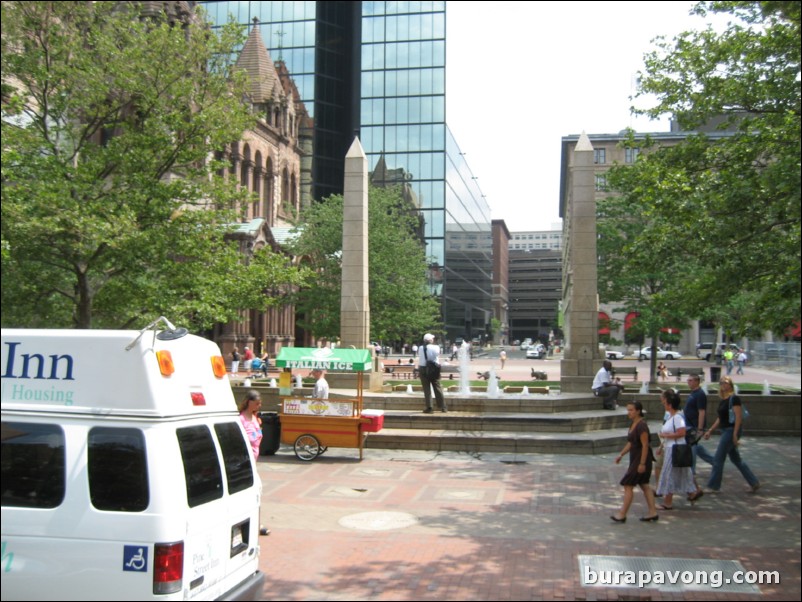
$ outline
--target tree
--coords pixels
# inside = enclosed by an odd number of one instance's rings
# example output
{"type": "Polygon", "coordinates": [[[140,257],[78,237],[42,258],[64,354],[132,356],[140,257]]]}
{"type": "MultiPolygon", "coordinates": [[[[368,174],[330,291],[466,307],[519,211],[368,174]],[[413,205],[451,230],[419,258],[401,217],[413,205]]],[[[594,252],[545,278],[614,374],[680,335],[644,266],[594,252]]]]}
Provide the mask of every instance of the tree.
{"type": "Polygon", "coordinates": [[[682,33],[672,43],[659,38],[658,49],[646,56],[646,71],[641,75],[638,95],[655,95],[658,103],[648,110],[635,111],[655,117],[672,113],[686,131],[723,118],[723,125],[733,131],[731,135],[691,135],[680,145],[642,154],[634,166],[614,168],[609,175],[612,188],[640,199],[648,228],[637,234],[642,250],[653,244],[682,257],[688,269],[675,283],[685,310],[700,316],[726,313],[738,294],[745,293],[752,306],[738,309],[743,322],[739,330],[759,328],[781,330],[800,318],[800,45],[800,2],[700,2],[693,10],[702,17],[710,13],[728,13],[733,19],[721,34],[709,27],[703,31],[682,33]],[[662,246],[670,240],[673,250],[662,246]]]}
{"type": "MultiPolygon", "coordinates": [[[[682,290],[677,284],[682,281],[689,267],[675,252],[674,241],[663,239],[660,225],[650,219],[648,212],[649,204],[638,191],[629,193],[621,179],[631,175],[632,171],[620,171],[610,181],[613,186],[619,185],[625,190],[622,194],[605,198],[598,202],[598,289],[600,302],[619,304],[616,311],[637,312],[639,316],[627,335],[642,341],[648,339],[652,348],[656,348],[661,329],[665,327],[681,327],[687,323],[689,317],[682,299],[682,290]]],[[[650,376],[655,379],[656,354],[652,352],[650,376]]]]}
{"type": "Polygon", "coordinates": [[[288,266],[287,258],[262,251],[246,262],[236,243],[225,237],[244,196],[214,175],[219,166],[209,160],[214,151],[239,138],[252,121],[244,102],[244,75],[232,69],[233,50],[242,40],[242,30],[231,25],[214,33],[198,19],[176,27],[167,22],[141,18],[129,11],[134,4],[111,2],[3,2],[2,7],[2,238],[2,325],[41,327],[126,327],[161,314],[198,329],[235,318],[240,308],[263,309],[277,301],[262,294],[265,289],[301,283],[298,271],[288,266]]]}
{"type": "MultiPolygon", "coordinates": [[[[417,214],[404,205],[399,190],[372,187],[369,192],[369,256],[370,330],[372,339],[388,341],[416,338],[427,330],[439,330],[439,304],[426,291],[427,264],[422,243],[414,234],[419,224],[417,214]]],[[[313,205],[302,215],[303,225],[293,250],[296,255],[304,258],[316,273],[316,280],[298,293],[296,300],[301,325],[320,337],[337,338],[340,333],[341,269],[343,215],[343,200],[341,195],[334,195],[313,205]]]]}

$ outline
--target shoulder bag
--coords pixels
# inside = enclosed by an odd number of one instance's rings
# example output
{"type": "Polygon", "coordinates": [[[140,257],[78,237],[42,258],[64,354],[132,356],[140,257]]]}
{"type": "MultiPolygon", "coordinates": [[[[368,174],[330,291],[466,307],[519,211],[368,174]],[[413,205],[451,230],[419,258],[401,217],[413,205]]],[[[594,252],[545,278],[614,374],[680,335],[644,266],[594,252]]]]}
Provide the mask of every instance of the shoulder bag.
{"type": "MultiPolygon", "coordinates": [[[[734,426],[736,421],[735,414],[733,408],[733,399],[735,398],[735,394],[729,397],[729,421],[730,425],[734,426]]],[[[750,415],[744,403],[741,400],[741,406],[742,410],[741,415],[742,423],[749,418],[750,415]]]]}
{"type": "MultiPolygon", "coordinates": [[[[672,466],[675,468],[684,468],[692,466],[693,457],[692,446],[687,443],[675,443],[672,447],[672,466]]],[[[672,418],[672,425],[676,433],[676,425],[673,416],[672,418]]]]}
{"type": "Polygon", "coordinates": [[[439,380],[441,375],[441,366],[437,363],[433,361],[428,360],[428,356],[427,351],[428,345],[424,345],[424,356],[426,360],[425,371],[426,377],[430,380],[439,380]]]}

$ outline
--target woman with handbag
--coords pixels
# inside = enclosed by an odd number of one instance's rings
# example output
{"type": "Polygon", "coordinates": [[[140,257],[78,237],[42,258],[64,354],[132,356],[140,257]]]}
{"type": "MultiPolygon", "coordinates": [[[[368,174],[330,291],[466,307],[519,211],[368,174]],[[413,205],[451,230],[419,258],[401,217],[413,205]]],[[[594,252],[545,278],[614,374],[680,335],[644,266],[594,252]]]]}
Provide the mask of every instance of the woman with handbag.
{"type": "Polygon", "coordinates": [[[760,488],[760,482],[748,466],[741,458],[738,447],[742,433],[743,419],[745,415],[744,407],[739,396],[734,394],[734,386],[731,377],[725,376],[719,381],[719,390],[720,402],[717,409],[717,419],[704,436],[705,440],[709,439],[711,432],[717,428],[721,428],[721,436],[713,459],[712,468],[708,483],[708,490],[715,493],[719,491],[722,483],[724,464],[728,455],[732,462],[739,470],[749,485],[753,494],[760,488]]]}
{"type": "Polygon", "coordinates": [[[626,516],[634,496],[634,487],[639,486],[645,496],[648,508],[648,515],[639,519],[643,522],[653,522],[659,519],[655,505],[654,495],[649,484],[654,458],[649,443],[650,436],[648,427],[643,418],[644,414],[642,403],[637,401],[627,403],[627,416],[632,422],[627,435],[627,443],[615,461],[617,465],[628,451],[629,453],[629,468],[620,483],[624,488],[624,498],[621,510],[610,517],[615,522],[622,523],[626,521],[626,516]]]}
{"type": "Polygon", "coordinates": [[[659,437],[663,440],[664,462],[657,488],[657,494],[663,496],[663,503],[659,506],[664,510],[673,510],[673,494],[678,493],[685,495],[696,492],[691,468],[692,456],[692,451],[685,441],[686,425],[683,415],[679,412],[680,408],[680,395],[671,388],[662,392],[661,401],[670,418],[663,424],[659,437]]]}

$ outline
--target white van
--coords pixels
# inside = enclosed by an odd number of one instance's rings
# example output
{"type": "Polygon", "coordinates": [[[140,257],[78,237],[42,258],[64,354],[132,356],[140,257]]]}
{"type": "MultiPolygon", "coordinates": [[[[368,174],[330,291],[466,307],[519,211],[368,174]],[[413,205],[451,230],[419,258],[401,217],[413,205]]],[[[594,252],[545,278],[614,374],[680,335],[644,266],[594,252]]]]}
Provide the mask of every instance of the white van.
{"type": "Polygon", "coordinates": [[[0,567],[3,600],[95,600],[262,599],[264,576],[258,569],[260,482],[239,420],[220,349],[213,343],[175,328],[163,318],[142,331],[2,330],[2,563],[0,567]],[[154,325],[163,320],[168,328],[158,332],[154,325]]]}

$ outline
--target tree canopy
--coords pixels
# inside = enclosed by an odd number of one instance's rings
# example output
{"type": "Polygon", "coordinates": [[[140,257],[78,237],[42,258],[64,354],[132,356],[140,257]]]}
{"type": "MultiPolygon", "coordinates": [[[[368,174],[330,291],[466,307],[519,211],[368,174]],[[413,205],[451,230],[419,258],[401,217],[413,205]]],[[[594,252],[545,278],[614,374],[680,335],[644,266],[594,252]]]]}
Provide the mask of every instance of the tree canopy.
{"type": "MultiPolygon", "coordinates": [[[[372,339],[390,341],[416,338],[428,329],[439,330],[439,305],[436,299],[428,294],[426,287],[427,266],[423,244],[414,234],[419,226],[417,212],[404,205],[399,189],[371,188],[369,192],[369,257],[370,331],[372,339]]],[[[293,249],[296,255],[301,256],[316,273],[315,281],[298,293],[296,303],[301,325],[320,337],[337,338],[340,334],[341,263],[343,224],[343,197],[334,195],[321,202],[313,204],[302,216],[303,225],[293,249]]]]}
{"type": "Polygon", "coordinates": [[[656,50],[647,55],[645,72],[641,74],[638,95],[652,95],[658,99],[651,109],[638,111],[655,117],[668,113],[674,116],[685,131],[698,130],[676,146],[660,148],[633,135],[629,143],[647,148],[634,165],[613,167],[608,175],[609,187],[621,196],[601,203],[602,212],[616,214],[619,223],[638,221],[614,251],[629,257],[618,269],[644,279],[657,262],[676,264],[671,306],[685,315],[715,320],[736,334],[765,329],[781,331],[800,317],[800,43],[800,2],[700,2],[693,10],[703,18],[709,13],[727,13],[733,17],[723,32],[711,28],[683,33],[671,41],[659,38],[656,50]],[[738,316],[737,325],[722,316],[738,316]]]}
{"type": "Polygon", "coordinates": [[[265,251],[245,262],[236,242],[226,237],[244,194],[215,176],[213,152],[240,138],[253,121],[244,100],[244,75],[233,70],[233,51],[243,40],[243,30],[232,25],[213,32],[201,20],[180,24],[140,17],[133,3],[101,2],[2,2],[2,278],[2,326],[45,327],[127,327],[161,314],[198,329],[235,318],[240,308],[262,309],[275,302],[264,291],[301,282],[298,271],[288,266],[287,258],[265,251]]]}

